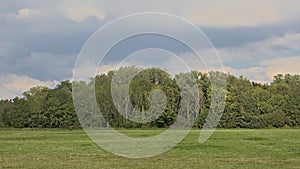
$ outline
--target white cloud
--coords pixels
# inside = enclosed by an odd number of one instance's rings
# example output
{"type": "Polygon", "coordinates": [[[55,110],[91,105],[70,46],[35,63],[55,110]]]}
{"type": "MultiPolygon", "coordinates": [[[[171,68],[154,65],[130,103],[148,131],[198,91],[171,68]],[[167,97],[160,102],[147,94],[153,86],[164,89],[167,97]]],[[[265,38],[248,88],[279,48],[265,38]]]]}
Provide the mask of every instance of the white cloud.
{"type": "MultiPolygon", "coordinates": [[[[21,5],[13,5],[6,7],[6,2],[1,8],[10,8],[1,11],[5,13],[0,15],[0,19],[5,18],[2,31],[0,29],[2,40],[0,47],[0,55],[5,57],[7,61],[2,58],[3,72],[15,72],[14,68],[10,69],[9,67],[22,67],[19,72],[23,74],[41,74],[47,79],[61,79],[60,74],[69,73],[73,65],[68,63],[65,55],[60,53],[74,52],[80,49],[74,50],[76,45],[69,42],[64,49],[60,48],[54,48],[55,44],[71,36],[62,36],[69,33],[73,38],[86,33],[88,34],[99,27],[99,23],[91,22],[91,25],[66,22],[66,19],[76,22],[82,22],[92,17],[102,21],[107,18],[107,21],[125,15],[137,12],[166,12],[183,17],[191,21],[195,24],[206,25],[214,27],[219,26],[258,26],[264,24],[269,24],[282,22],[281,26],[287,22],[299,21],[300,1],[290,0],[281,1],[275,0],[257,1],[243,1],[233,0],[224,2],[215,0],[209,1],[202,1],[194,0],[183,2],[179,0],[155,1],[125,0],[121,2],[112,0],[96,1],[64,1],[54,0],[46,3],[42,1],[28,1],[21,5]],[[57,51],[57,55],[43,54],[48,51],[57,51]],[[31,56],[26,58],[23,51],[32,52],[31,56]],[[47,43],[49,37],[55,39],[55,43],[47,43]],[[21,54],[12,59],[14,51],[21,54]],[[20,41],[21,45],[17,45],[18,38],[26,41],[20,41]],[[24,24],[23,20],[29,21],[33,24],[24,24]],[[42,51],[33,52],[37,48],[42,51]],[[89,31],[77,31],[85,29],[89,31]],[[18,61],[22,62],[12,62],[12,60],[18,61]],[[77,24],[79,28],[73,26],[77,24]]],[[[254,63],[255,67],[242,69],[225,67],[226,71],[234,72],[236,74],[242,74],[254,80],[261,81],[269,81],[277,73],[298,73],[298,57],[294,57],[275,59],[274,58],[290,56],[294,55],[300,51],[300,33],[289,32],[288,34],[241,46],[232,47],[219,49],[220,56],[225,62],[229,62],[235,64],[239,62],[247,68],[247,63],[254,63]]],[[[18,95],[29,87],[34,84],[43,84],[51,86],[54,81],[42,81],[23,76],[9,74],[7,75],[0,75],[0,97],[18,95]]],[[[186,67],[174,60],[169,60],[166,65],[178,70],[186,67]]],[[[192,56],[181,56],[189,65],[202,66],[195,61],[192,56]]],[[[105,65],[99,68],[99,72],[105,73],[109,70],[113,70],[117,65],[105,65]]],[[[98,69],[89,67],[93,70],[81,70],[86,72],[98,70],[98,69]]],[[[209,59],[208,57],[208,64],[212,64],[209,59]]],[[[70,61],[74,57],[69,57],[70,61]]]]}
{"type": "MultiPolygon", "coordinates": [[[[300,52],[300,33],[291,33],[281,36],[272,38],[238,47],[224,48],[218,49],[221,58],[226,65],[224,67],[224,71],[233,74],[237,76],[241,75],[245,76],[251,80],[264,83],[267,82],[271,82],[274,76],[279,73],[285,74],[287,73],[300,74],[299,67],[300,59],[298,56],[290,57],[295,53],[300,52]],[[231,65],[242,64],[237,66],[228,66],[228,62],[231,65]],[[250,65],[256,65],[254,66],[248,66],[250,65]]],[[[192,53],[185,53],[179,56],[182,60],[192,68],[201,71],[217,70],[222,71],[222,66],[217,67],[221,61],[216,57],[214,51],[202,51],[204,64],[208,67],[205,67],[192,53]]],[[[151,59],[155,58],[153,64],[161,65],[175,72],[185,70],[185,65],[178,61],[173,57],[166,57],[167,59],[163,61],[162,56],[156,56],[158,54],[151,54],[148,56],[155,56],[157,57],[151,57],[151,59]]],[[[115,68],[117,65],[106,65],[100,69],[105,70],[108,68],[115,68]]],[[[142,63],[138,62],[137,65],[142,63]]]]}
{"type": "Polygon", "coordinates": [[[217,27],[215,26],[255,26],[259,25],[277,23],[282,21],[299,20],[300,2],[295,0],[263,0],[265,1],[258,0],[246,1],[234,0],[226,1],[212,0],[208,1],[202,0],[191,0],[184,2],[177,0],[167,0],[163,1],[155,0],[151,1],[129,0],[123,0],[121,5],[119,1],[110,0],[106,1],[101,1],[101,5],[109,16],[118,17],[129,14],[139,12],[166,12],[183,17],[195,24],[217,27]]]}
{"type": "Polygon", "coordinates": [[[262,67],[254,67],[246,69],[236,69],[226,66],[228,67],[224,67],[224,72],[227,73],[233,74],[235,76],[241,76],[241,75],[248,78],[249,79],[256,82],[265,83],[269,82],[273,79],[269,77],[268,77],[266,73],[266,68],[262,67]]]}
{"type": "Polygon", "coordinates": [[[27,8],[22,8],[24,9],[20,9],[16,15],[16,18],[20,19],[24,19],[34,17],[40,14],[41,12],[41,10],[40,9],[32,8],[31,9],[27,8]]]}
{"type": "Polygon", "coordinates": [[[191,21],[196,24],[212,26],[254,26],[259,25],[276,23],[281,21],[285,21],[293,19],[299,19],[299,15],[300,7],[299,1],[289,0],[284,1],[278,0],[270,0],[258,1],[260,0],[244,1],[237,0],[225,1],[212,0],[210,1],[190,1],[190,5],[186,5],[184,16],[191,21]]]}
{"type": "Polygon", "coordinates": [[[66,18],[72,21],[78,22],[79,23],[90,17],[95,17],[99,20],[101,21],[102,20],[105,18],[105,12],[101,9],[99,5],[97,5],[92,1],[66,1],[66,2],[63,7],[64,14],[66,18]]]}
{"type": "Polygon", "coordinates": [[[4,14],[0,14],[0,18],[1,17],[8,19],[26,20],[30,19],[35,18],[42,15],[42,9],[40,8],[22,8],[20,9],[16,10],[18,11],[11,12],[4,14]]]}
{"type": "Polygon", "coordinates": [[[21,96],[22,93],[29,90],[31,87],[40,86],[44,86],[52,88],[53,87],[59,82],[55,81],[42,81],[28,77],[29,76],[22,76],[14,74],[9,74],[5,75],[0,75],[0,98],[12,98],[16,96],[21,96]]]}
{"type": "Polygon", "coordinates": [[[21,9],[16,13],[19,18],[25,18],[37,15],[42,11],[57,18],[63,16],[68,19],[77,22],[81,22],[90,17],[95,17],[101,21],[107,16],[114,18],[138,12],[165,12],[180,16],[185,18],[196,24],[212,26],[252,26],[282,22],[282,21],[299,20],[300,2],[295,0],[266,0],[262,1],[258,0],[246,1],[235,0],[227,1],[212,0],[208,1],[198,0],[192,0],[185,2],[178,0],[169,0],[161,1],[155,0],[151,1],[129,0],[125,0],[121,2],[113,0],[96,1],[96,0],[79,1],[73,0],[54,0],[46,3],[42,1],[40,2],[27,2],[25,7],[21,9]],[[33,5],[39,8],[32,8],[33,5]]]}
{"type": "Polygon", "coordinates": [[[300,56],[293,56],[295,57],[290,57],[273,59],[269,60],[263,61],[261,63],[262,66],[266,67],[266,73],[268,76],[270,78],[277,74],[288,74],[286,73],[293,74],[300,74],[300,67],[299,69],[300,61],[300,56]]]}
{"type": "Polygon", "coordinates": [[[109,72],[109,71],[116,70],[118,67],[118,65],[114,64],[109,64],[107,65],[102,65],[99,67],[97,72],[100,74],[100,73],[105,74],[109,72]]]}
{"type": "Polygon", "coordinates": [[[91,0],[84,1],[66,0],[59,1],[54,0],[46,3],[41,1],[42,2],[27,2],[25,5],[24,3],[22,8],[2,14],[0,12],[0,17],[10,20],[11,19],[27,20],[36,25],[41,24],[39,23],[46,24],[52,26],[54,26],[50,24],[53,22],[58,22],[62,20],[67,19],[79,23],[91,17],[94,17],[101,21],[105,18],[105,13],[99,2],[91,0]]]}
{"type": "Polygon", "coordinates": [[[247,26],[253,26],[259,24],[272,23],[279,20],[279,16],[278,12],[274,8],[274,4],[266,1],[245,1],[233,0],[231,1],[210,1],[205,3],[201,1],[189,9],[186,9],[186,17],[194,23],[203,25],[222,26],[236,26],[240,25],[247,26]]]}
{"type": "Polygon", "coordinates": [[[300,56],[294,56],[294,53],[300,53],[300,33],[291,33],[278,37],[273,37],[265,40],[236,47],[218,49],[218,52],[224,62],[231,65],[241,64],[237,66],[228,66],[224,67],[225,72],[229,72],[237,76],[241,75],[245,76],[251,80],[259,82],[272,82],[274,75],[279,73],[284,74],[288,73],[295,74],[300,74],[299,64],[300,62],[300,56]],[[240,65],[248,68],[235,68],[238,67],[244,67],[240,65]],[[257,65],[253,66],[249,67],[249,65],[257,65]]]}
{"type": "Polygon", "coordinates": [[[262,61],[259,66],[245,69],[237,69],[230,67],[224,67],[224,72],[234,74],[232,75],[238,76],[242,75],[247,78],[254,81],[264,83],[270,82],[272,81],[274,76],[278,74],[300,74],[299,64],[300,62],[300,56],[293,56],[295,57],[290,57],[273,59],[262,61]]]}
{"type": "Polygon", "coordinates": [[[298,51],[300,51],[300,33],[292,33],[277,37],[273,37],[265,40],[247,44],[243,46],[239,46],[226,48],[222,48],[218,49],[218,51],[222,59],[227,62],[234,62],[238,61],[249,62],[256,62],[258,63],[259,61],[273,58],[278,57],[284,57],[289,56],[298,51]]]}

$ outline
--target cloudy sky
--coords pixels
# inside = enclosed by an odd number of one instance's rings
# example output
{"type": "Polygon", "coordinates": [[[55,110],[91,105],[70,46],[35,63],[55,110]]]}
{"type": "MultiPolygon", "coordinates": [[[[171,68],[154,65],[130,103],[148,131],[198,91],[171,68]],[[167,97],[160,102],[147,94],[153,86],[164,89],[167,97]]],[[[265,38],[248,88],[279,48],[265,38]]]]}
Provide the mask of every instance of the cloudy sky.
{"type": "MultiPolygon", "coordinates": [[[[114,0],[83,1],[69,0],[30,0],[26,1],[10,0],[2,0],[0,8],[0,88],[0,98],[11,98],[20,94],[33,86],[42,85],[53,87],[60,81],[66,79],[72,79],[72,74],[76,60],[81,49],[90,36],[102,26],[122,16],[139,12],[164,12],[184,18],[198,27],[206,34],[216,48],[224,65],[224,71],[237,75],[243,75],[252,80],[260,82],[270,82],[275,74],[282,73],[300,74],[299,66],[300,58],[300,1],[294,0],[268,0],[262,1],[256,0],[242,1],[238,0],[222,1],[213,0],[207,1],[191,0],[186,2],[179,0],[151,1],[129,0],[118,1],[114,0]]],[[[117,55],[111,58],[106,58],[106,63],[100,69],[105,70],[113,68],[117,55]]],[[[155,56],[153,60],[159,60],[159,56],[155,56]]],[[[172,44],[175,49],[176,44],[172,44]]]]}

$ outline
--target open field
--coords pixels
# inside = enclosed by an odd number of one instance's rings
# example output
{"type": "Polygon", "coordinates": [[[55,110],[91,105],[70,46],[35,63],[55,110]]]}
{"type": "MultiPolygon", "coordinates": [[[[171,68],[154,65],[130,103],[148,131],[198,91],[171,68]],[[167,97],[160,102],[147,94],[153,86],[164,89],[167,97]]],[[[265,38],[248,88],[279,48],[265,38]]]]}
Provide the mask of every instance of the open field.
{"type": "MultiPolygon", "coordinates": [[[[130,169],[151,168],[184,168],[188,169],[193,168],[273,168],[300,168],[300,129],[280,129],[246,130],[239,129],[229,130],[217,130],[209,140],[202,145],[197,142],[200,131],[194,130],[179,144],[172,150],[155,157],[142,159],[129,159],[116,156],[104,151],[96,146],[85,134],[83,130],[42,129],[36,130],[6,129],[0,129],[0,168],[82,168],[126,168],[130,169]]],[[[121,131],[135,137],[152,135],[161,132],[161,130],[123,130],[121,131]]]]}

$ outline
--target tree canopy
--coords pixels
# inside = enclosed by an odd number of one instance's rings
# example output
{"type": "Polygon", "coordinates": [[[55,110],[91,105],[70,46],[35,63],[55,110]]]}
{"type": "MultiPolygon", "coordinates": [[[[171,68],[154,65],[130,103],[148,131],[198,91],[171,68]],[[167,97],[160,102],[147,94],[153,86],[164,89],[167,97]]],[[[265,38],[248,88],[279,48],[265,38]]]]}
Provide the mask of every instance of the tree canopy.
{"type": "MultiPolygon", "coordinates": [[[[34,87],[23,93],[23,97],[16,97],[12,99],[0,100],[0,127],[33,128],[81,128],[78,118],[83,118],[89,121],[97,121],[97,116],[91,116],[88,109],[85,117],[77,117],[74,109],[72,97],[72,83],[87,87],[88,86],[94,85],[96,98],[97,103],[101,112],[110,126],[120,128],[163,128],[172,125],[177,118],[181,104],[182,98],[182,92],[179,86],[178,77],[183,77],[187,75],[182,74],[171,76],[163,70],[156,68],[142,70],[135,67],[125,67],[115,71],[111,71],[106,74],[101,74],[94,77],[88,82],[80,81],[75,81],[71,82],[67,80],[61,82],[53,89],[41,86],[34,87]],[[122,82],[122,79],[126,78],[126,74],[119,70],[136,72],[130,81],[122,82]],[[166,100],[165,106],[155,102],[155,97],[159,97],[166,100]],[[129,115],[144,122],[142,123],[135,121],[128,120],[129,115]],[[118,89],[112,85],[112,81],[119,81],[118,89]],[[154,119],[150,121],[146,121],[147,118],[154,119]],[[118,73],[117,77],[113,76],[118,73]],[[130,90],[126,93],[127,88],[130,90]]],[[[300,76],[287,74],[285,75],[279,74],[275,76],[273,82],[269,84],[263,84],[251,81],[242,76],[238,77],[228,74],[224,74],[226,78],[226,91],[217,91],[220,92],[226,92],[226,103],[224,112],[218,127],[225,128],[247,128],[286,127],[299,127],[300,123],[300,76]]],[[[210,108],[212,90],[211,88],[210,77],[220,74],[220,72],[213,72],[205,73],[193,71],[190,73],[195,77],[198,89],[190,98],[198,98],[200,104],[198,110],[192,109],[189,105],[185,109],[188,118],[197,118],[194,127],[203,127],[210,108]]]]}

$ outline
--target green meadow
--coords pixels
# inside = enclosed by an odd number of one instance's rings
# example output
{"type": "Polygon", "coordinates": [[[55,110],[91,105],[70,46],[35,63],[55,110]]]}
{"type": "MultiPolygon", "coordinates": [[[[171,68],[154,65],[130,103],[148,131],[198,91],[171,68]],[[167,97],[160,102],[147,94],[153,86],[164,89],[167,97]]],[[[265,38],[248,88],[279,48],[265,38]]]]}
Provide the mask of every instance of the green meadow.
{"type": "MultiPolygon", "coordinates": [[[[172,169],[181,168],[185,169],[214,168],[270,168],[274,169],[291,168],[300,168],[300,129],[259,129],[255,130],[247,129],[218,129],[207,142],[202,144],[198,143],[198,139],[200,130],[192,130],[184,140],[171,150],[160,155],[154,157],[139,159],[130,159],[117,156],[105,151],[92,142],[83,130],[47,129],[0,129],[0,168],[64,168],[81,169],[86,168],[117,169],[121,168],[126,169],[155,169],[159,168],[164,169],[172,169]]],[[[162,130],[121,130],[121,132],[134,137],[146,137],[159,134],[162,130]]]]}

